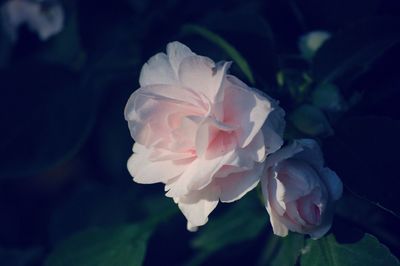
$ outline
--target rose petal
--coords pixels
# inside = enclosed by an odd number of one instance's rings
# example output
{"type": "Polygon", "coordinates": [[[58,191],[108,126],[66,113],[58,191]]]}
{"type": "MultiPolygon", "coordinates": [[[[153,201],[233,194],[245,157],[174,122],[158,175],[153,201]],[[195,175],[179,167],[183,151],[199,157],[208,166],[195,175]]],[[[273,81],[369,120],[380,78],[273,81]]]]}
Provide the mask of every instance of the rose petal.
{"type": "Polygon", "coordinates": [[[228,83],[224,84],[225,89],[224,102],[224,121],[229,124],[236,125],[240,128],[235,132],[237,133],[238,145],[243,148],[247,146],[252,141],[254,137],[260,130],[272,109],[269,101],[244,84],[245,87],[240,87],[235,85],[238,81],[232,76],[227,76],[228,83]]]}
{"type": "Polygon", "coordinates": [[[192,56],[197,55],[191,51],[190,48],[183,44],[179,42],[175,41],[168,44],[166,49],[169,61],[177,77],[179,73],[179,68],[181,63],[183,59],[189,56],[192,56]]]}
{"type": "Polygon", "coordinates": [[[195,190],[201,190],[212,182],[213,178],[218,171],[224,165],[230,163],[235,156],[235,152],[233,149],[232,151],[223,156],[208,160],[200,158],[196,158],[190,165],[182,174],[177,181],[171,184],[171,188],[166,195],[170,197],[180,197],[188,194],[189,190],[191,193],[195,190]]]}
{"type": "Polygon", "coordinates": [[[127,163],[128,170],[133,177],[135,182],[145,184],[149,184],[161,182],[165,183],[169,180],[181,174],[185,169],[190,161],[181,160],[173,161],[150,161],[148,157],[150,153],[146,152],[147,153],[134,153],[129,159],[127,163]]]}
{"type": "Polygon", "coordinates": [[[169,61],[168,56],[164,53],[158,53],[149,59],[147,63],[144,64],[141,70],[139,79],[139,83],[141,87],[158,84],[178,85],[179,83],[176,75],[169,61]]]}
{"type": "Polygon", "coordinates": [[[283,135],[285,127],[285,122],[284,118],[285,114],[284,110],[277,105],[272,99],[269,100],[272,102],[273,110],[268,116],[265,123],[262,128],[262,131],[264,135],[266,151],[267,155],[273,153],[279,149],[283,144],[283,135]]]}
{"type": "Polygon", "coordinates": [[[323,168],[320,172],[321,175],[323,179],[330,194],[331,198],[333,201],[337,200],[341,197],[343,190],[343,185],[340,179],[335,172],[328,168],[323,168]]]}
{"type": "Polygon", "coordinates": [[[280,216],[283,216],[285,211],[285,204],[283,201],[279,201],[278,197],[277,196],[277,190],[282,188],[278,188],[278,184],[279,180],[276,177],[276,172],[273,172],[266,178],[261,179],[262,189],[265,202],[267,202],[270,206],[271,210],[273,209],[276,214],[280,216]]]}
{"type": "Polygon", "coordinates": [[[188,224],[191,228],[204,225],[208,220],[208,215],[214,210],[218,203],[219,191],[218,187],[211,186],[199,191],[192,191],[189,195],[182,197],[177,198],[176,200],[180,209],[190,223],[188,224]]]}
{"type": "Polygon", "coordinates": [[[314,226],[319,225],[320,221],[321,213],[321,209],[315,204],[313,199],[314,195],[312,193],[310,194],[300,198],[297,202],[297,206],[300,216],[308,223],[314,226]]]}
{"type": "Polygon", "coordinates": [[[255,188],[259,182],[261,174],[263,170],[263,164],[256,164],[252,170],[239,172],[238,173],[234,173],[224,178],[219,178],[215,180],[215,184],[219,186],[221,190],[220,198],[221,202],[227,202],[227,203],[235,201],[241,198],[248,192],[255,188]]]}
{"type": "Polygon", "coordinates": [[[212,117],[206,117],[199,123],[198,128],[196,134],[196,139],[195,143],[196,151],[197,156],[206,159],[212,159],[216,157],[220,157],[224,155],[236,147],[236,143],[234,131],[238,128],[221,122],[212,117]]]}
{"type": "Polygon", "coordinates": [[[302,147],[303,148],[303,152],[298,153],[295,157],[301,160],[304,160],[311,164],[311,165],[317,169],[321,169],[323,167],[324,163],[323,154],[318,143],[315,140],[311,139],[299,139],[301,140],[296,140],[302,147]]]}
{"type": "Polygon", "coordinates": [[[128,124],[131,134],[135,141],[147,146],[153,145],[160,140],[166,141],[167,143],[172,144],[170,133],[174,128],[171,122],[171,115],[179,113],[180,117],[189,116],[201,115],[202,111],[198,107],[193,105],[189,102],[190,98],[183,90],[175,89],[167,85],[165,86],[151,86],[139,89],[132,94],[125,108],[125,118],[128,122],[128,124]],[[172,96],[175,91],[175,96],[168,97],[168,96],[160,94],[155,94],[163,89],[168,92],[169,91],[172,96]],[[189,100],[187,102],[183,102],[178,99],[179,95],[189,100]]]}
{"type": "Polygon", "coordinates": [[[297,224],[304,226],[306,225],[306,221],[302,218],[299,212],[297,205],[295,201],[291,201],[293,202],[288,202],[286,205],[286,213],[290,219],[294,221],[297,224]]]}
{"type": "Polygon", "coordinates": [[[287,236],[289,232],[288,228],[282,223],[280,221],[278,216],[274,214],[270,211],[268,211],[269,215],[269,219],[271,223],[272,229],[273,230],[275,235],[285,237],[283,236],[287,236]]]}
{"type": "Polygon", "coordinates": [[[198,231],[198,226],[194,226],[190,221],[187,221],[187,230],[191,232],[195,232],[198,231]]]}
{"type": "Polygon", "coordinates": [[[266,169],[267,169],[289,158],[302,151],[303,151],[303,149],[299,143],[295,141],[294,141],[289,144],[283,147],[279,150],[268,156],[267,155],[266,162],[266,169]]]}
{"type": "Polygon", "coordinates": [[[183,59],[179,68],[179,78],[182,85],[193,90],[197,93],[206,97],[214,109],[213,113],[218,116],[221,110],[219,105],[222,103],[223,91],[221,86],[226,72],[230,67],[230,63],[226,62],[222,64],[215,64],[210,58],[199,56],[188,56],[183,59]]]}
{"type": "Polygon", "coordinates": [[[305,196],[310,193],[315,187],[320,186],[319,176],[317,174],[306,162],[293,159],[287,159],[279,164],[277,171],[278,171],[278,180],[283,184],[277,188],[282,188],[277,193],[277,198],[285,202],[295,201],[301,197],[305,196]]]}

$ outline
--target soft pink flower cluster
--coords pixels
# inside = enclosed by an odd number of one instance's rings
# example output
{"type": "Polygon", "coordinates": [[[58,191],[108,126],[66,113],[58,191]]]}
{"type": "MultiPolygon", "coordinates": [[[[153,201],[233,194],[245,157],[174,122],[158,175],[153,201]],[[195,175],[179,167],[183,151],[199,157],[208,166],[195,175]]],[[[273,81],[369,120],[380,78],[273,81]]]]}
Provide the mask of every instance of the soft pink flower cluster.
{"type": "Polygon", "coordinates": [[[178,42],[167,44],[167,53],[159,53],[154,56],[144,65],[140,74],[140,87],[131,96],[125,108],[125,115],[134,142],[133,153],[128,162],[128,169],[136,182],[146,184],[161,182],[165,184],[166,196],[173,199],[187,219],[188,230],[195,230],[206,223],[209,215],[215,208],[219,202],[232,202],[238,200],[254,188],[261,182],[266,205],[275,234],[285,236],[289,230],[309,234],[316,239],[330,228],[333,202],[340,197],[342,188],[341,182],[334,172],[324,167],[322,155],[316,142],[312,140],[297,140],[282,149],[285,124],[284,113],[275,100],[248,86],[235,77],[227,73],[230,66],[229,62],[216,63],[209,58],[195,54],[186,46],[178,42]]]}

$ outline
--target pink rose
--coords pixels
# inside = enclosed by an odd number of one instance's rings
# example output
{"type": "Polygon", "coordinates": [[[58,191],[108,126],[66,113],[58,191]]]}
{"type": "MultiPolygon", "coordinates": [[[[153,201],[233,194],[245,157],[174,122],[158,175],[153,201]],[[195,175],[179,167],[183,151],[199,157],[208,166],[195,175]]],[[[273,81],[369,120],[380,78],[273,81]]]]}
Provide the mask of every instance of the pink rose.
{"type": "Polygon", "coordinates": [[[265,162],[264,175],[261,180],[261,184],[266,205],[267,210],[270,216],[270,220],[275,234],[281,236],[287,236],[288,230],[310,235],[314,239],[320,238],[330,229],[333,215],[333,202],[341,197],[342,191],[342,182],[334,172],[328,168],[324,167],[324,163],[322,153],[316,141],[309,139],[295,140],[293,143],[281,149],[268,157],[265,162]]]}
{"type": "Polygon", "coordinates": [[[128,169],[136,182],[146,184],[161,182],[165,184],[166,196],[172,197],[188,220],[188,229],[193,230],[207,222],[208,216],[220,201],[231,202],[240,198],[258,184],[266,155],[279,149],[282,144],[282,135],[284,127],[283,112],[274,101],[263,96],[233,76],[226,74],[231,64],[227,62],[214,63],[210,58],[197,55],[184,45],[178,42],[167,44],[167,54],[159,53],[152,57],[143,67],[140,74],[140,88],[132,94],[125,108],[125,117],[128,122],[131,135],[136,142],[133,147],[133,154],[128,162],[128,169]]]}

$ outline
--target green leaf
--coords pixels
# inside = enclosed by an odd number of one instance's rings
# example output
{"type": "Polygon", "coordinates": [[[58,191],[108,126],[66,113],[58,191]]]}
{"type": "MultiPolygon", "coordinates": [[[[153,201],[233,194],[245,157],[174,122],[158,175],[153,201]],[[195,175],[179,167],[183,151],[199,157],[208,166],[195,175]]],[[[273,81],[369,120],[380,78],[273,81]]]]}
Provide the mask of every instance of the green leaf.
{"type": "Polygon", "coordinates": [[[65,241],[52,252],[45,262],[45,266],[68,266],[72,265],[77,266],[108,266],[112,265],[119,266],[139,266],[143,263],[147,247],[148,240],[154,228],[153,223],[143,223],[139,224],[134,224],[105,229],[97,228],[88,229],[71,237],[65,241]]]}
{"type": "Polygon", "coordinates": [[[355,243],[345,243],[341,244],[336,241],[334,235],[331,234],[318,240],[307,240],[307,244],[303,250],[303,254],[301,258],[301,266],[359,266],[389,266],[400,265],[399,261],[390,252],[387,247],[381,244],[374,236],[367,234],[359,241],[355,243]]]}
{"type": "Polygon", "coordinates": [[[258,236],[268,223],[267,213],[257,201],[259,200],[255,197],[247,197],[242,199],[219,217],[214,217],[202,228],[201,228],[192,242],[193,247],[199,250],[198,254],[186,265],[199,265],[207,259],[211,255],[227,246],[254,239],[258,236]]]}
{"type": "Polygon", "coordinates": [[[338,88],[334,84],[328,83],[324,83],[326,84],[322,84],[316,88],[313,92],[311,96],[313,105],[323,110],[335,112],[342,111],[344,110],[345,106],[343,98],[338,88]]]}
{"type": "Polygon", "coordinates": [[[334,132],[333,131],[324,113],[319,109],[314,106],[308,104],[304,104],[299,107],[293,111],[289,118],[290,120],[296,128],[307,135],[312,136],[316,136],[321,135],[325,136],[330,135],[334,132]]]}
{"type": "Polygon", "coordinates": [[[257,263],[258,266],[262,266],[267,265],[272,266],[295,265],[300,255],[305,242],[304,235],[299,234],[295,233],[289,233],[289,235],[285,237],[281,237],[273,235],[269,237],[264,249],[261,254],[261,256],[257,263]]]}
{"type": "Polygon", "coordinates": [[[156,222],[161,222],[167,219],[179,210],[172,200],[162,195],[153,196],[148,194],[148,191],[129,183],[132,181],[128,178],[126,185],[116,186],[105,185],[92,182],[86,182],[82,184],[72,193],[68,199],[57,207],[53,214],[52,218],[48,227],[49,231],[49,240],[52,244],[57,243],[78,232],[93,227],[99,227],[103,228],[121,225],[137,221],[145,217],[151,217],[156,222]]]}
{"type": "Polygon", "coordinates": [[[84,230],[90,227],[107,227],[120,225],[128,223],[136,218],[137,221],[144,212],[140,208],[143,204],[138,200],[139,196],[135,186],[126,186],[123,188],[117,188],[114,186],[107,186],[94,183],[84,183],[77,188],[64,203],[58,206],[53,213],[51,221],[48,227],[49,231],[49,241],[53,244],[58,242],[77,232],[84,230]],[[132,209],[136,209],[133,213],[132,209]]]}
{"type": "Polygon", "coordinates": [[[398,173],[398,152],[400,149],[400,122],[386,117],[368,116],[364,117],[353,117],[342,120],[335,126],[335,135],[325,140],[323,144],[325,157],[329,166],[336,171],[338,175],[349,190],[366,199],[377,206],[390,212],[400,218],[400,208],[398,203],[400,199],[398,189],[400,186],[400,179],[392,173],[398,173]]]}
{"type": "Polygon", "coordinates": [[[254,84],[255,81],[251,70],[248,63],[244,58],[234,47],[221,37],[218,35],[201,26],[188,24],[188,25],[183,26],[182,31],[186,34],[197,34],[210,41],[218,46],[227,53],[238,66],[240,68],[251,84],[254,84]]]}
{"type": "Polygon", "coordinates": [[[354,77],[367,70],[371,63],[388,49],[400,40],[400,23],[398,19],[384,18],[375,18],[352,26],[345,30],[334,35],[328,40],[324,44],[318,51],[315,56],[313,63],[313,71],[316,81],[322,83],[334,81],[342,76],[351,74],[354,77]]]}

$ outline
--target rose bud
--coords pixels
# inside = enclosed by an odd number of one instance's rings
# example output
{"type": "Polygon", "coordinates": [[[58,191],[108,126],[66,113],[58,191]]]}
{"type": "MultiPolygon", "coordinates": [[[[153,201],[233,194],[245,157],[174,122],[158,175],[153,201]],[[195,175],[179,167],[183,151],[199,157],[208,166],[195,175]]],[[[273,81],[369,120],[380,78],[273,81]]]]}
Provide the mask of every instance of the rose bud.
{"type": "Polygon", "coordinates": [[[310,139],[294,140],[294,142],[284,147],[268,157],[265,162],[264,174],[261,180],[262,189],[267,211],[268,211],[274,234],[281,236],[286,236],[289,230],[300,233],[309,235],[314,239],[320,238],[330,229],[332,221],[333,211],[333,203],[341,197],[342,191],[342,183],[335,172],[325,167],[321,151],[316,141],[310,139]]]}

